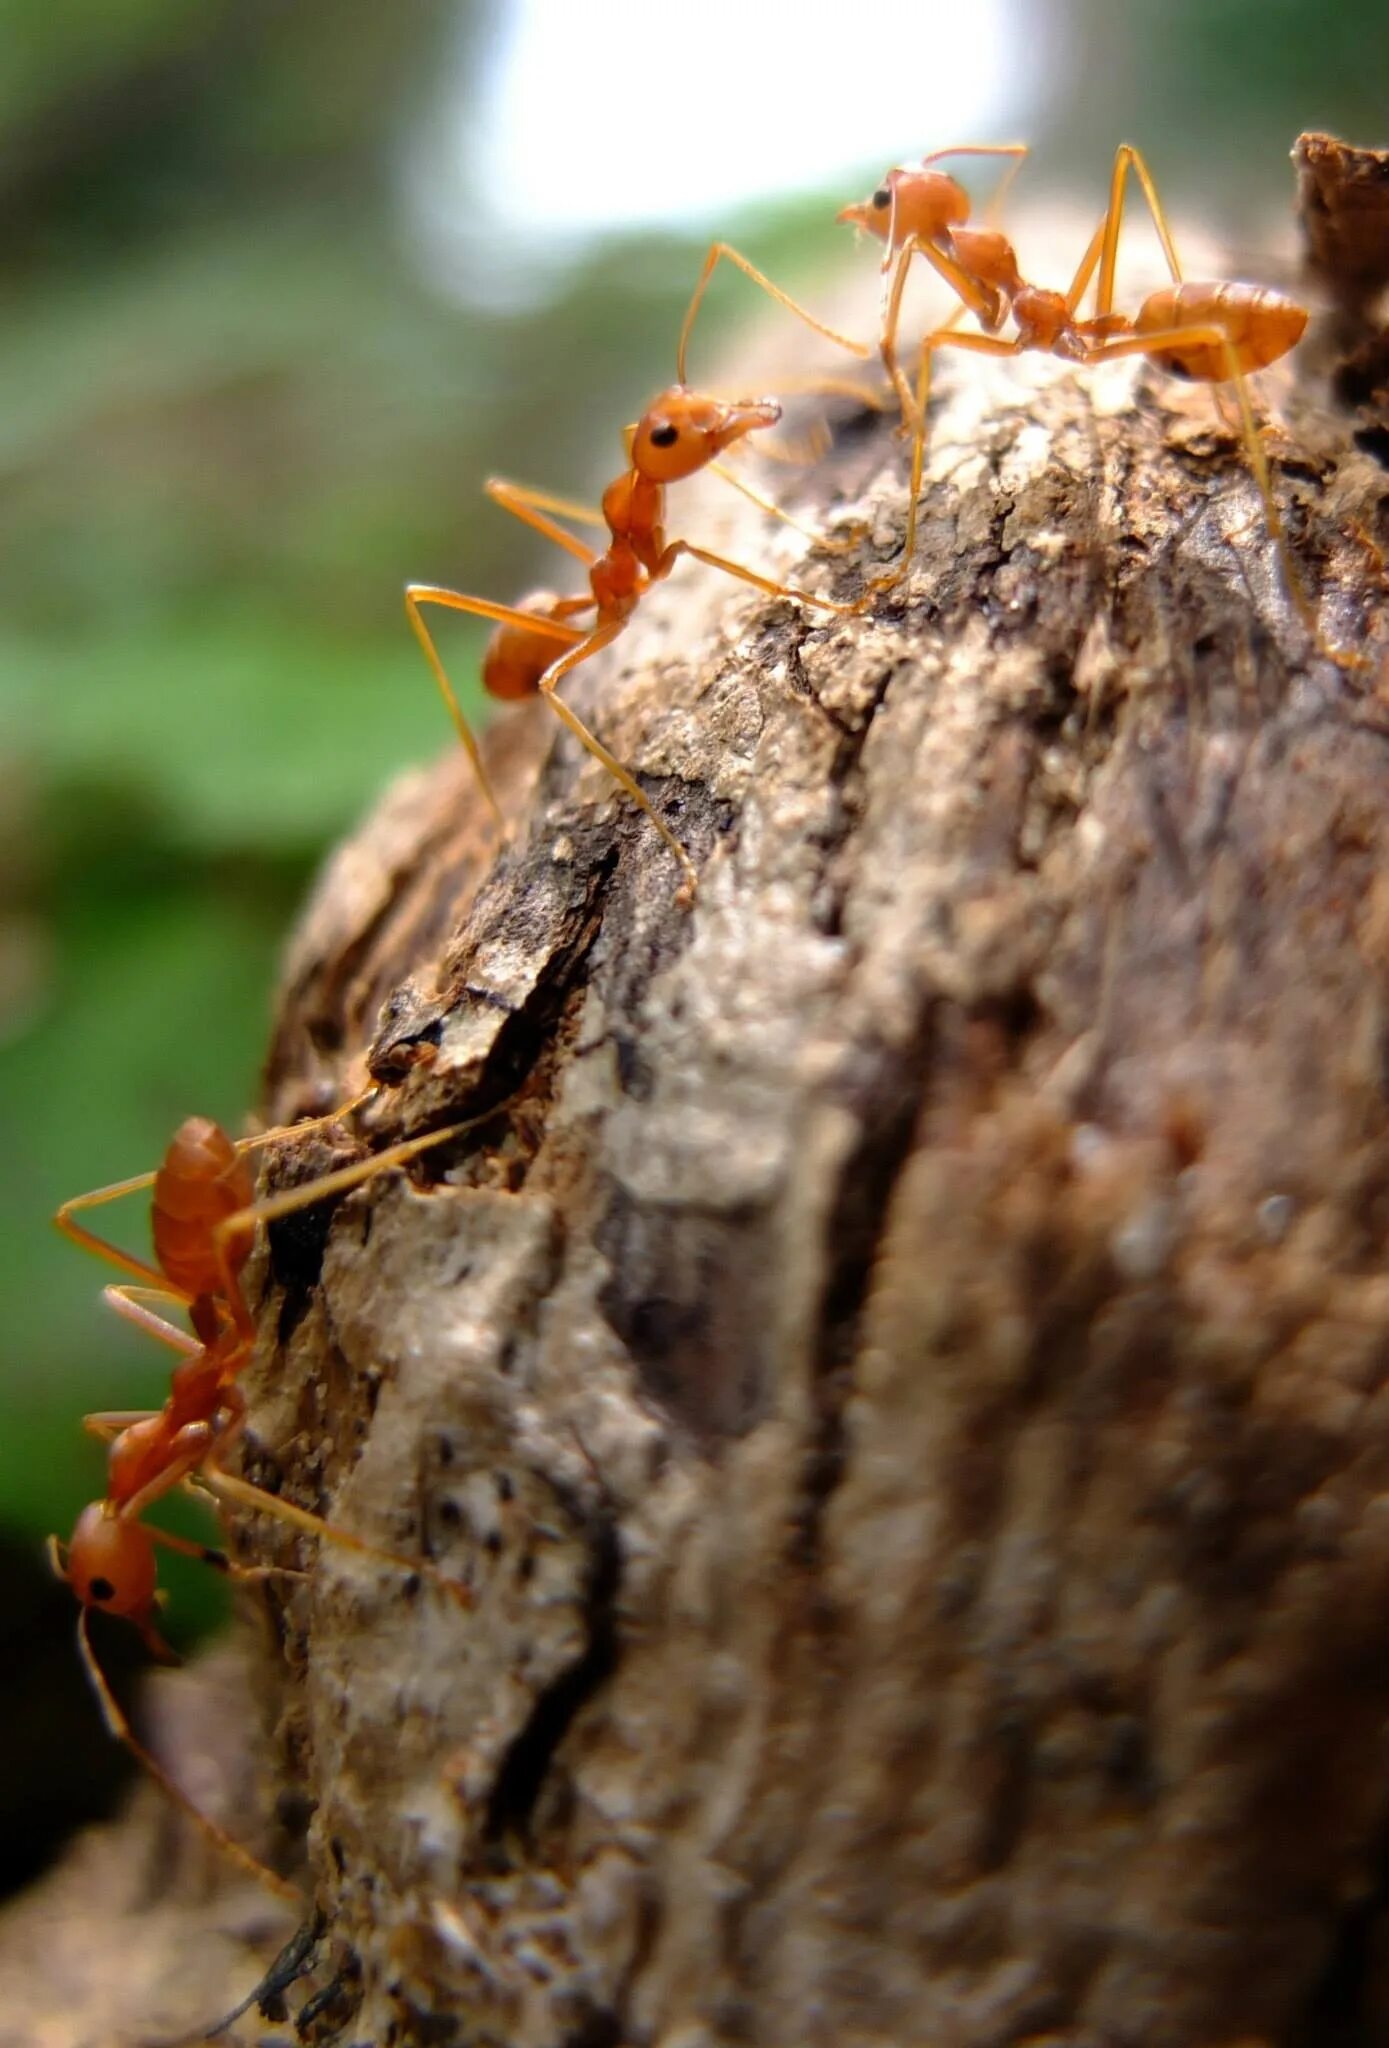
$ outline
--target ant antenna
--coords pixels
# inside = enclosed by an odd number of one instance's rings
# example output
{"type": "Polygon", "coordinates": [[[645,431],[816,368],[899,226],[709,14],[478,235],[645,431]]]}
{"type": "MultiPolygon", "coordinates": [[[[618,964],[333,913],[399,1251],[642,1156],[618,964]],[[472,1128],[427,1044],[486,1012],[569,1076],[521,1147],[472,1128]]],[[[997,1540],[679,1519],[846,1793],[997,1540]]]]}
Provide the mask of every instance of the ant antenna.
{"type": "Polygon", "coordinates": [[[128,1751],[171,1800],[215,1847],[242,1870],[275,1895],[298,1906],[303,1901],[299,1889],[277,1875],[200,1808],[137,1737],[119,1705],[100,1666],[91,1643],[85,1607],[79,1610],[76,1644],[109,1734],[128,1751]]]}

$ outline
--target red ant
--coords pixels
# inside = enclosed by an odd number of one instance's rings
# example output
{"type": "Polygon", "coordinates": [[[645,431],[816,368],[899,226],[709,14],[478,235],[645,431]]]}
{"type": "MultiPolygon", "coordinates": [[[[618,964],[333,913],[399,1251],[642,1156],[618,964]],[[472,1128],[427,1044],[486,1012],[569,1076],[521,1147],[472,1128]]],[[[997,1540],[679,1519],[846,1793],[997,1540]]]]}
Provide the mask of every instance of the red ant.
{"type": "Polygon", "coordinates": [[[866,230],[884,240],[879,346],[882,360],[900,403],[904,428],[916,423],[916,399],[897,358],[897,338],[903,294],[913,254],[929,248],[949,256],[951,234],[969,220],[970,200],[964,188],[950,175],[933,167],[947,158],[961,156],[1005,157],[1013,159],[991,203],[991,213],[1001,206],[1006,190],[1029,152],[1028,144],[966,145],[933,151],[913,165],[892,167],[868,200],[843,207],[835,221],[866,230]]]}
{"type": "Polygon", "coordinates": [[[103,1295],[116,1312],[180,1354],[165,1405],[157,1411],[95,1413],[84,1418],[84,1428],[109,1444],[107,1494],[81,1511],[67,1547],[49,1538],[50,1563],[78,1597],[78,1648],[108,1729],[221,1849],[272,1889],[290,1898],[298,1895],[199,1809],[136,1738],[97,1662],[87,1628],[92,1608],[130,1620],[156,1658],[176,1661],[153,1621],[162,1597],[157,1585],[156,1546],[190,1556],[244,1581],[280,1574],[284,1568],[238,1566],[219,1550],[181,1538],[142,1519],[159,1500],[180,1487],[278,1518],[297,1530],[436,1581],[456,1600],[469,1604],[465,1587],[422,1560],[395,1556],[226,1471],[222,1462],[244,1427],[246,1407],[236,1380],[250,1358],[256,1332],[239,1280],[258,1228],[409,1160],[471,1127],[460,1123],[407,1141],[301,1186],[256,1202],[245,1153],[292,1131],[298,1136],[342,1116],[342,1110],[236,1144],[211,1120],[194,1116],[179,1127],[159,1169],[65,1201],[54,1221],[69,1238],[130,1274],[139,1284],[107,1287],[103,1295]],[[74,1221],[75,1213],[151,1186],[155,1264],[134,1257],[74,1221]],[[150,1300],[183,1305],[194,1328],[191,1337],[151,1310],[150,1300]]]}
{"type": "MultiPolygon", "coordinates": [[[[1294,348],[1308,321],[1308,309],[1273,289],[1242,282],[1185,282],[1154,181],[1139,151],[1125,143],[1115,153],[1108,204],[1065,294],[1032,285],[1023,278],[1012,243],[997,229],[942,223],[933,234],[910,231],[899,250],[891,304],[892,326],[883,339],[885,361],[895,350],[895,319],[900,306],[899,282],[911,254],[919,252],[979,319],[984,333],[957,332],[947,324],[922,339],[917,390],[912,400],[915,428],[904,564],[913,552],[924,451],[931,356],[937,348],[951,347],[1000,358],[1037,350],[1088,365],[1138,354],[1171,373],[1193,381],[1233,384],[1245,447],[1291,598],[1318,647],[1340,662],[1357,659],[1325,645],[1290,554],[1246,380],[1294,348]],[[1127,177],[1131,169],[1140,182],[1172,280],[1149,294],[1131,319],[1114,308],[1114,283],[1127,177]],[[1098,269],[1094,314],[1082,320],[1077,311],[1098,269]],[[1011,314],[1016,331],[1010,339],[996,332],[1011,314]]],[[[876,225],[863,208],[853,213],[861,225],[876,225]]]]}
{"type": "MultiPolygon", "coordinates": [[[[711,246],[684,321],[677,349],[677,382],[662,392],[624,437],[628,468],[606,488],[598,511],[505,480],[489,479],[484,490],[494,502],[576,558],[589,573],[589,593],[565,598],[539,592],[520,608],[430,585],[409,584],[405,594],[406,611],[493,813],[501,817],[473,734],[459,704],[419,608],[427,603],[492,620],[498,625],[483,656],[482,683],[489,694],[507,702],[538,694],[646,814],[684,871],[681,900],[692,901],[698,878],[691,858],[629,772],[557,693],[565,677],[617,638],[648,591],[686,555],[766,592],[841,614],[860,609],[775,580],[682,539],[667,540],[664,528],[666,488],[714,465],[721,454],[749,435],[777,424],[782,408],[770,398],[729,402],[693,391],[685,383],[686,351],[694,317],[716,264],[725,257],[814,329],[861,357],[869,351],[819,322],[726,243],[711,246]],[[549,515],[607,528],[608,544],[600,554],[549,515]]],[[[779,509],[748,489],[755,502],[773,513],[779,509]]]]}

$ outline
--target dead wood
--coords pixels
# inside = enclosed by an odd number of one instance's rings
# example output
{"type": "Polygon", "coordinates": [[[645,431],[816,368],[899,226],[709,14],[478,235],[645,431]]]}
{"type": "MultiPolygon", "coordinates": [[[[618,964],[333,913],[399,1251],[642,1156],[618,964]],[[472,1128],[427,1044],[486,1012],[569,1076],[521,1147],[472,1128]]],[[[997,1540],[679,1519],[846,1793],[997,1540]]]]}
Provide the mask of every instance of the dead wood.
{"type": "MultiPolygon", "coordinates": [[[[251,1469],[399,1553],[417,1546],[470,1588],[473,1610],[329,1549],[305,1591],[273,1596],[285,1766],[308,1785],[319,1902],[363,1975],[360,2039],[504,2043],[1145,2044],[1308,2041],[1333,2009],[1367,2042],[1387,2021],[1379,1884],[1389,1803],[1389,1122],[1385,1117],[1389,750],[1373,667],[1347,672],[1316,653],[1287,600],[1240,449],[1199,393],[1123,365],[1089,376],[1046,365],[952,368],[911,582],[862,619],[826,621],[694,574],[665,589],[581,689],[586,710],[692,848],[703,882],[688,914],[658,839],[540,714],[506,744],[539,778],[501,860],[484,866],[465,771],[451,760],[397,797],[331,869],[296,950],[272,1064],[276,1117],[353,1086],[362,1047],[388,1093],[372,1120],[381,1139],[506,1101],[484,1143],[342,1201],[326,1231],[275,1246],[251,1469]]],[[[1287,394],[1271,438],[1293,543],[1330,640],[1379,656],[1381,474],[1310,393],[1287,394]]],[[[796,509],[869,540],[833,559],[765,535],[743,545],[842,595],[889,558],[902,528],[904,454],[885,421],[846,419],[796,509]]]]}
{"type": "Polygon", "coordinates": [[[1386,291],[1389,287],[1389,151],[1354,147],[1323,133],[1301,135],[1293,153],[1297,167],[1303,237],[1309,274],[1329,297],[1336,314],[1324,322],[1317,354],[1335,405],[1348,419],[1355,445],[1373,455],[1383,465],[1389,462],[1389,328],[1386,324],[1386,291]]]}
{"type": "MultiPolygon", "coordinates": [[[[960,375],[936,436],[920,558],[908,588],[861,621],[831,623],[694,578],[662,595],[588,687],[591,714],[692,846],[704,880],[688,916],[656,837],[537,721],[538,792],[498,866],[470,870],[471,804],[455,763],[387,812],[332,872],[300,945],[275,1051],[276,1115],[351,1079],[338,1057],[372,1037],[388,1135],[523,1092],[445,1186],[376,1185],[338,1210],[302,1319],[263,1380],[256,1430],[285,1485],[398,1550],[417,1542],[473,1589],[472,1614],[333,1554],[284,1610],[286,1749],[319,1802],[311,1841],[333,1927],[364,1967],[366,2036],[423,2040],[1181,2043],[1293,2038],[1333,1996],[1383,2024],[1374,1970],[1355,1978],[1384,1842],[1389,1590],[1384,844],[1389,761],[1372,679],[1317,658],[1284,598],[1252,488],[1208,401],[1118,368],[1094,377],[960,375]]],[[[1305,401],[1282,431],[1281,492],[1330,637],[1362,647],[1378,571],[1347,525],[1378,520],[1382,480],[1305,401]]],[[[862,557],[795,567],[843,592],[891,547],[901,524],[902,454],[883,424],[853,421],[803,492],[818,517],[872,522],[862,557]]]]}
{"type": "MultiPolygon", "coordinates": [[[[1357,671],[1319,655],[1285,596],[1246,464],[1209,400],[1133,365],[952,364],[946,372],[911,580],[863,618],[829,621],[692,570],[662,590],[575,695],[691,848],[703,879],[690,913],[661,842],[540,710],[498,729],[515,833],[497,859],[460,759],[405,783],[330,867],[293,950],[270,1066],[269,1115],[314,1109],[377,1076],[369,1143],[500,1105],[482,1132],[271,1235],[246,1471],[399,1554],[426,1554],[470,1590],[471,1612],[397,1570],[325,1545],[303,1585],[267,1588],[265,1686],[282,1778],[315,1806],[306,1842],[314,1894],[361,1995],[345,2040],[419,2044],[1113,2048],[1377,2042],[1389,2018],[1383,1867],[1389,1806],[1388,737],[1379,686],[1384,476],[1317,389],[1272,391],[1277,492],[1327,639],[1369,655],[1357,671]]],[[[740,548],[841,596],[890,560],[903,528],[905,453],[882,418],[840,418],[834,451],[795,487],[796,510],[861,541],[831,557],[764,528],[740,548]]],[[[240,1540],[258,1556],[310,1560],[273,1526],[247,1520],[240,1540]]],[[[342,1152],[312,1139],[279,1172],[308,1179],[342,1152]]]]}

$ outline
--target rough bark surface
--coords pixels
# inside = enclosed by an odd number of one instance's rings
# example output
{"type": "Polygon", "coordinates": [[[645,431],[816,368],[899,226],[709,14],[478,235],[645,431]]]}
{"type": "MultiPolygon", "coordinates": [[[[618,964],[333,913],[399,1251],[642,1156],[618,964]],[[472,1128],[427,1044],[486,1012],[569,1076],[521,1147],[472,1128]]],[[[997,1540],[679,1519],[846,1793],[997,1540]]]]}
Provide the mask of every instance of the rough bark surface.
{"type": "MultiPolygon", "coordinates": [[[[832,621],[695,576],[661,592],[581,690],[588,712],[695,852],[702,888],[686,913],[655,834],[539,716],[507,744],[540,778],[502,859],[480,864],[465,774],[453,761],[396,796],[330,872],[296,950],[273,1061],[272,1113],[291,1114],[355,1083],[360,1049],[388,1092],[369,1120],[383,1138],[511,1099],[490,1129],[410,1183],[386,1177],[343,1202],[311,1247],[276,1248],[268,1318],[285,1336],[255,1386],[256,1471],[397,1553],[417,1547],[471,1589],[473,1609],[328,1547],[304,1590],[276,1598],[286,1762],[309,1786],[320,1902],[363,1973],[356,2039],[398,2042],[593,2043],[1168,2044],[1380,2038],[1389,2018],[1379,1917],[1389,1795],[1389,1121],[1386,1117],[1389,756],[1373,668],[1348,672],[1317,653],[1287,601],[1247,467],[1209,399],[1127,366],[1081,376],[1045,364],[958,373],[938,424],[912,580],[863,619],[832,621]]],[[[1362,532],[1382,532],[1383,475],[1308,402],[1274,433],[1281,501],[1328,640],[1376,656],[1362,532]]],[[[885,423],[856,420],[802,490],[823,522],[871,525],[861,552],[829,561],[761,540],[798,578],[847,594],[899,539],[904,458],[885,423]]]]}
{"type": "MultiPolygon", "coordinates": [[[[1287,599],[1246,463],[1209,399],[1134,365],[972,364],[945,372],[911,580],[861,619],[831,620],[692,571],[660,591],[574,696],[693,851],[702,882],[689,912],[659,839],[540,709],[497,734],[513,837],[497,859],[459,760],[403,784],[330,868],[293,950],[270,1068],[269,1114],[287,1118],[380,1080],[357,1144],[496,1110],[466,1138],[270,1234],[245,1470],[397,1555],[424,1555],[469,1589],[468,1612],[429,1579],[247,1519],[240,1540],[311,1575],[266,1589],[266,1693],[284,1782],[308,1796],[311,1882],[357,2000],[346,2041],[524,2048],[785,2043],[791,2048],[1131,2048],[1380,2042],[1389,2023],[1389,1272],[1389,710],[1378,701],[1386,479],[1316,390],[1271,389],[1277,493],[1327,640],[1369,657],[1351,670],[1317,652],[1287,599]]],[[[884,420],[841,419],[834,452],[798,483],[796,509],[867,540],[830,558],[768,529],[740,539],[743,554],[843,596],[891,557],[903,527],[905,454],[884,420]]],[[[276,1181],[306,1180],[353,1151],[312,1138],[278,1156],[276,1181]]]]}

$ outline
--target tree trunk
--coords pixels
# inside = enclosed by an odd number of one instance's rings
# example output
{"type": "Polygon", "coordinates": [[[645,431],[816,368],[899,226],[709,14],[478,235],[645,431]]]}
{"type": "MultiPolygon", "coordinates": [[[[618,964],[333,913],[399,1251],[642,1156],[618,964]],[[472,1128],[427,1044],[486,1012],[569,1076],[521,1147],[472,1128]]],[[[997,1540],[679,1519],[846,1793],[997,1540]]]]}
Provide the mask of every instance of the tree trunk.
{"type": "MultiPolygon", "coordinates": [[[[292,955],[269,1075],[273,1118],[320,1109],[375,1076],[382,1091],[356,1122],[368,1145],[492,1111],[456,1143],[271,1231],[245,1471],[398,1557],[424,1556],[470,1591],[469,1611],[428,1577],[246,1517],[246,1548],[313,1572],[266,1588],[268,1678],[284,1780],[314,1801],[307,1864],[357,2005],[352,2042],[881,2048],[1140,2048],[1381,2041],[1389,2016],[1382,1866],[1389,1813],[1389,1114],[1389,750],[1375,667],[1342,668],[1316,649],[1288,598],[1246,460],[1209,396],[1133,365],[945,363],[913,573],[863,618],[832,619],[683,567],[572,694],[691,850],[701,875],[692,911],[657,834],[541,707],[507,717],[494,749],[515,832],[498,861],[461,757],[401,786],[328,870],[292,955]]],[[[1326,641],[1379,660],[1384,477],[1319,400],[1273,375],[1275,490],[1326,641]]],[[[799,514],[867,540],[830,557],[767,529],[738,540],[744,558],[845,597],[901,543],[907,459],[887,420],[842,418],[833,452],[796,484],[799,514]]],[[[304,1181],[356,1152],[313,1137],[277,1153],[272,1182],[304,1181]]]]}
{"type": "MultiPolygon", "coordinates": [[[[267,1326],[290,1333],[255,1385],[253,1472],[397,1554],[420,1550],[471,1590],[471,1613],[393,1569],[326,1546],[306,1587],[275,1595],[284,1753],[316,1802],[309,1843],[320,1903],[361,1973],[361,2039],[503,2043],[1144,2044],[1311,2040],[1317,2016],[1350,2012],[1370,2040],[1389,2022],[1378,1925],[1389,1709],[1389,1130],[1385,1102],[1389,756],[1373,676],[1320,655],[1289,603],[1247,463],[1210,400],[1141,368],[953,364],[910,583],[861,619],[833,620],[692,571],[661,592],[574,693],[692,851],[702,880],[691,912],[657,835],[541,711],[507,737],[512,783],[540,772],[503,858],[483,866],[476,800],[458,761],[406,787],[331,868],[295,953],[272,1062],[274,1115],[317,1107],[373,1074],[372,1143],[504,1105],[455,1149],[342,1200],[325,1235],[276,1244],[267,1326]]],[[[1384,480],[1304,397],[1272,435],[1280,502],[1327,640],[1364,651],[1384,480]]],[[[886,422],[853,418],[801,490],[803,514],[872,532],[852,557],[760,542],[798,581],[847,595],[900,541],[905,459],[886,422]]],[[[323,1168],[313,1143],[288,1178],[323,1168]]]]}

